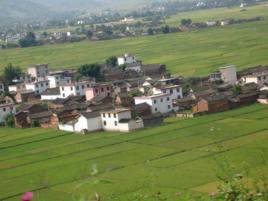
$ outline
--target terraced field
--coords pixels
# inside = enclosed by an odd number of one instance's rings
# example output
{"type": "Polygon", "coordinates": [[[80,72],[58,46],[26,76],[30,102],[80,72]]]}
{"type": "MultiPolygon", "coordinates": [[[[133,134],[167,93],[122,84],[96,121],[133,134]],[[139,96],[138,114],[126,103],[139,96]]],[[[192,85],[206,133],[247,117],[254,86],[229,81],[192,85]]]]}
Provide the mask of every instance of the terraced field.
{"type": "Polygon", "coordinates": [[[264,21],[255,22],[215,28],[208,28],[196,31],[171,34],[150,36],[144,37],[105,41],[93,42],[85,41],[78,43],[55,45],[22,49],[15,49],[0,51],[0,73],[4,66],[10,63],[26,68],[29,64],[46,63],[50,64],[51,68],[75,68],[82,64],[98,62],[104,62],[106,58],[112,55],[120,55],[127,52],[137,55],[145,63],[161,63],[166,64],[171,73],[187,76],[193,76],[206,75],[224,65],[230,64],[234,64],[240,69],[260,65],[268,65],[268,6],[262,5],[247,8],[247,11],[242,12],[236,8],[226,8],[184,13],[173,17],[166,22],[175,26],[179,23],[181,18],[189,17],[196,21],[203,21],[209,19],[223,19],[231,17],[238,18],[249,18],[259,16],[265,17],[264,21]]]}
{"type": "Polygon", "coordinates": [[[35,191],[35,200],[42,201],[52,200],[67,201],[85,196],[91,196],[97,193],[105,200],[133,200],[137,193],[148,194],[147,200],[154,200],[150,195],[160,192],[171,200],[175,200],[175,192],[189,192],[193,194],[206,194],[215,190],[217,185],[216,174],[219,170],[220,162],[226,160],[241,169],[245,161],[253,172],[249,175],[253,177],[262,171],[267,171],[268,167],[265,163],[267,155],[268,141],[268,106],[255,105],[247,107],[219,114],[187,120],[168,119],[164,125],[127,134],[111,133],[99,133],[83,136],[53,130],[33,129],[20,130],[14,129],[0,128],[0,200],[15,201],[24,191],[35,191]]]}

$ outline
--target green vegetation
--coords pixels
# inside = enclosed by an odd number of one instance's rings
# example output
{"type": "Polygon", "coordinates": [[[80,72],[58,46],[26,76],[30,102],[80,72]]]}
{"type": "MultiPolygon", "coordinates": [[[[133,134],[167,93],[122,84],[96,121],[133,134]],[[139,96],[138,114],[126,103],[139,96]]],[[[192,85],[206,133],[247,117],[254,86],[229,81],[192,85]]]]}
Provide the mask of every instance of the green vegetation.
{"type": "MultiPolygon", "coordinates": [[[[36,128],[21,130],[6,128],[0,128],[0,199],[9,201],[18,200],[20,195],[26,191],[35,191],[35,201],[42,201],[47,200],[68,201],[85,196],[100,195],[105,200],[132,200],[134,198],[143,195],[157,195],[166,196],[171,200],[177,200],[176,195],[187,192],[193,195],[208,195],[208,193],[215,192],[218,184],[217,177],[220,167],[220,163],[225,160],[239,169],[243,169],[245,162],[251,171],[247,178],[256,178],[260,173],[268,170],[266,166],[268,141],[268,107],[260,105],[251,106],[223,113],[187,120],[168,119],[165,125],[126,134],[100,132],[84,136],[72,134],[54,130],[36,128]]],[[[148,198],[144,200],[156,200],[148,198]]]]}
{"type": "Polygon", "coordinates": [[[15,49],[0,51],[0,65],[2,70],[6,64],[11,63],[15,65],[19,65],[24,68],[31,64],[42,63],[49,63],[51,67],[55,69],[61,67],[74,68],[86,63],[105,62],[105,59],[113,55],[120,55],[125,52],[134,54],[145,63],[162,63],[166,64],[170,72],[186,76],[201,75],[205,75],[223,65],[234,64],[240,69],[262,64],[264,65],[268,64],[268,36],[268,6],[253,6],[242,12],[236,8],[229,9],[225,8],[202,11],[189,12],[178,15],[171,19],[166,23],[179,25],[182,18],[192,19],[193,22],[202,21],[209,19],[221,19],[233,17],[240,18],[247,18],[259,16],[264,16],[266,20],[262,21],[222,27],[201,29],[196,31],[171,34],[167,34],[136,38],[131,38],[116,40],[92,42],[86,41],[75,43],[56,45],[52,45],[22,49],[15,49]]]}

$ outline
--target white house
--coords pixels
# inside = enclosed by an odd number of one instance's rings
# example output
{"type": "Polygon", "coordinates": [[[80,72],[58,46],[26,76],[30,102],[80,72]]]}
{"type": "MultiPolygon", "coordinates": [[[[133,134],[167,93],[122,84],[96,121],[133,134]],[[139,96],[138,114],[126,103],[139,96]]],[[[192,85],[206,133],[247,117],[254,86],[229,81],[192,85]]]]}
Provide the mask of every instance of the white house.
{"type": "Polygon", "coordinates": [[[91,87],[92,83],[93,84],[95,83],[91,81],[84,81],[82,82],[78,82],[67,84],[61,85],[59,86],[60,90],[60,92],[61,98],[65,98],[69,96],[81,96],[85,95],[86,91],[87,88],[91,87]]]}
{"type": "Polygon", "coordinates": [[[222,21],[221,22],[221,26],[225,26],[229,24],[229,21],[228,20],[224,20],[222,21]]]}
{"type": "Polygon", "coordinates": [[[136,97],[134,98],[136,106],[137,104],[146,103],[151,106],[151,112],[154,113],[158,113],[165,114],[170,112],[174,110],[178,110],[178,107],[175,107],[174,108],[171,94],[166,93],[164,94],[157,94],[150,96],[149,96],[136,97]]]}
{"type": "Polygon", "coordinates": [[[208,21],[206,22],[207,26],[215,26],[216,25],[216,21],[208,21]]]}
{"type": "Polygon", "coordinates": [[[136,57],[128,54],[126,54],[122,56],[117,58],[117,61],[119,66],[122,65],[132,64],[137,63],[137,61],[136,57]]]}
{"type": "Polygon", "coordinates": [[[242,77],[241,79],[244,84],[251,83],[255,83],[259,85],[263,85],[268,84],[268,71],[266,72],[262,72],[246,76],[242,77]]]}
{"type": "Polygon", "coordinates": [[[171,100],[175,100],[183,98],[183,94],[182,87],[179,85],[161,85],[153,88],[153,92],[155,95],[160,94],[170,94],[171,100]]]}
{"type": "Polygon", "coordinates": [[[48,65],[49,64],[40,64],[33,66],[29,67],[27,71],[29,75],[32,75],[30,76],[36,78],[41,77],[45,77],[49,74],[48,65]]]}
{"type": "Polygon", "coordinates": [[[16,112],[16,108],[14,103],[2,103],[4,104],[0,104],[0,123],[4,123],[5,121],[5,117],[10,114],[15,114],[16,112]]]}
{"type": "Polygon", "coordinates": [[[1,81],[0,83],[0,93],[3,93],[4,91],[4,85],[1,81]]]}
{"type": "Polygon", "coordinates": [[[47,76],[46,77],[49,82],[49,87],[51,88],[55,88],[60,86],[61,85],[70,84],[71,82],[71,77],[67,77],[63,74],[59,72],[60,73],[53,73],[47,76]]]}
{"type": "Polygon", "coordinates": [[[46,91],[41,94],[41,100],[55,100],[61,98],[61,96],[60,92],[59,87],[55,87],[57,88],[50,88],[46,90],[46,91]]]}
{"type": "Polygon", "coordinates": [[[119,131],[119,121],[123,119],[127,119],[130,120],[131,118],[131,110],[129,109],[124,108],[121,108],[117,109],[109,111],[105,111],[101,112],[101,116],[102,126],[103,130],[115,131],[119,131]]]}
{"type": "Polygon", "coordinates": [[[49,82],[48,80],[44,80],[42,81],[38,81],[30,83],[26,83],[25,86],[26,90],[31,90],[35,92],[37,94],[41,94],[46,91],[49,87],[49,82]]]}
{"type": "Polygon", "coordinates": [[[129,71],[135,71],[139,73],[140,71],[141,73],[141,64],[139,62],[135,62],[137,63],[126,64],[126,69],[124,70],[129,71]]]}
{"type": "Polygon", "coordinates": [[[60,123],[59,125],[59,129],[62,130],[70,132],[75,132],[79,133],[96,131],[101,130],[102,130],[102,126],[101,119],[99,112],[82,112],[78,118],[72,121],[64,123],[60,123]]]}
{"type": "Polygon", "coordinates": [[[225,83],[233,85],[236,84],[237,80],[237,74],[236,67],[233,65],[228,65],[230,66],[222,67],[220,68],[221,78],[225,83]]]}
{"type": "Polygon", "coordinates": [[[22,91],[26,89],[25,86],[25,84],[23,83],[19,83],[17,84],[16,84],[8,86],[9,93],[10,92],[17,92],[22,91]]]}

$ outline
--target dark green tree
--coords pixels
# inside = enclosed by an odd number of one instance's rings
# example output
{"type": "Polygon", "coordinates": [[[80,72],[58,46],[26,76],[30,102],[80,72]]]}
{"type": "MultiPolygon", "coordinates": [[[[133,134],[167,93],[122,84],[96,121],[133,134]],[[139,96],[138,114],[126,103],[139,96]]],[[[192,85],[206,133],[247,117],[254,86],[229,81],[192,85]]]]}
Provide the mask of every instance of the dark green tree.
{"type": "Polygon", "coordinates": [[[151,28],[150,27],[147,31],[148,35],[153,35],[154,34],[154,30],[151,28]]]}
{"type": "Polygon", "coordinates": [[[20,46],[23,47],[29,47],[37,45],[37,43],[35,35],[33,32],[28,32],[25,38],[20,40],[19,41],[20,46]]]}
{"type": "Polygon", "coordinates": [[[192,24],[192,20],[190,19],[181,19],[181,25],[184,26],[191,25],[192,24]]]}
{"type": "Polygon", "coordinates": [[[8,114],[5,118],[5,125],[8,127],[13,127],[14,125],[14,118],[12,114],[8,114]]]}
{"type": "Polygon", "coordinates": [[[11,64],[7,64],[9,65],[4,68],[3,78],[5,82],[7,85],[12,84],[14,79],[19,79],[23,74],[23,73],[20,67],[18,66],[16,66],[16,67],[11,64]]]}
{"type": "Polygon", "coordinates": [[[97,64],[85,64],[79,67],[78,72],[80,74],[83,76],[98,78],[102,77],[101,76],[101,74],[100,69],[101,71],[100,65],[96,63],[97,64]]]}
{"type": "Polygon", "coordinates": [[[161,28],[162,33],[166,34],[169,33],[170,33],[170,27],[167,25],[162,27],[161,28]]]}
{"type": "Polygon", "coordinates": [[[116,67],[117,65],[117,57],[116,56],[112,56],[106,59],[106,65],[110,67],[116,67]]]}
{"type": "Polygon", "coordinates": [[[93,35],[92,31],[88,30],[86,32],[86,37],[89,39],[91,39],[93,35]]]}

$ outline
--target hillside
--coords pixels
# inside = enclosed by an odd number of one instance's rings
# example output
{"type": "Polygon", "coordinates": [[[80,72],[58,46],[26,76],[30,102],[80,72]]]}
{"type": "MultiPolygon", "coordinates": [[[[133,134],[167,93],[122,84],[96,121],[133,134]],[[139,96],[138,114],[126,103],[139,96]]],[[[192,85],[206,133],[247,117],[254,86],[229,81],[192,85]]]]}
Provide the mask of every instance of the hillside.
{"type": "Polygon", "coordinates": [[[147,201],[159,200],[154,197],[158,191],[169,200],[177,200],[175,193],[184,192],[194,195],[200,193],[205,195],[216,190],[218,184],[216,174],[220,172],[221,162],[227,161],[241,170],[247,165],[250,170],[246,177],[252,178],[261,175],[262,171],[267,173],[267,156],[266,152],[268,145],[268,106],[254,105],[249,107],[218,114],[187,120],[181,120],[171,119],[164,125],[127,134],[111,133],[97,133],[83,136],[46,129],[29,129],[23,130],[0,128],[0,200],[9,201],[17,201],[22,193],[28,191],[35,191],[35,201],[54,200],[60,201],[81,200],[80,198],[91,196],[97,193],[101,196],[102,200],[113,201],[134,200],[139,194],[144,195],[148,194],[147,201]]]}
{"type": "Polygon", "coordinates": [[[197,12],[188,12],[170,19],[169,23],[173,25],[175,21],[179,22],[182,15],[194,17],[194,22],[209,19],[221,19],[225,16],[240,17],[245,18],[258,16],[260,15],[265,17],[265,21],[254,22],[215,28],[210,28],[189,32],[185,32],[173,34],[151,36],[135,38],[129,38],[118,40],[114,40],[94,42],[85,41],[78,43],[73,43],[58,45],[52,45],[22,49],[13,49],[0,51],[0,71],[2,71],[4,66],[10,63],[21,66],[25,69],[28,65],[38,63],[49,63],[51,67],[55,69],[60,67],[69,68],[73,68],[85,63],[104,62],[106,58],[112,55],[120,55],[127,52],[137,55],[145,63],[164,63],[172,73],[188,76],[205,75],[223,65],[234,64],[240,69],[258,65],[268,65],[268,40],[267,36],[268,32],[268,7],[262,6],[249,7],[241,15],[240,8],[234,8],[230,9],[226,8],[199,11],[197,12]]]}
{"type": "Polygon", "coordinates": [[[49,8],[31,1],[29,0],[1,0],[0,3],[0,21],[1,23],[5,23],[14,22],[22,20],[32,20],[36,18],[36,19],[45,18],[53,13],[49,8]]]}

